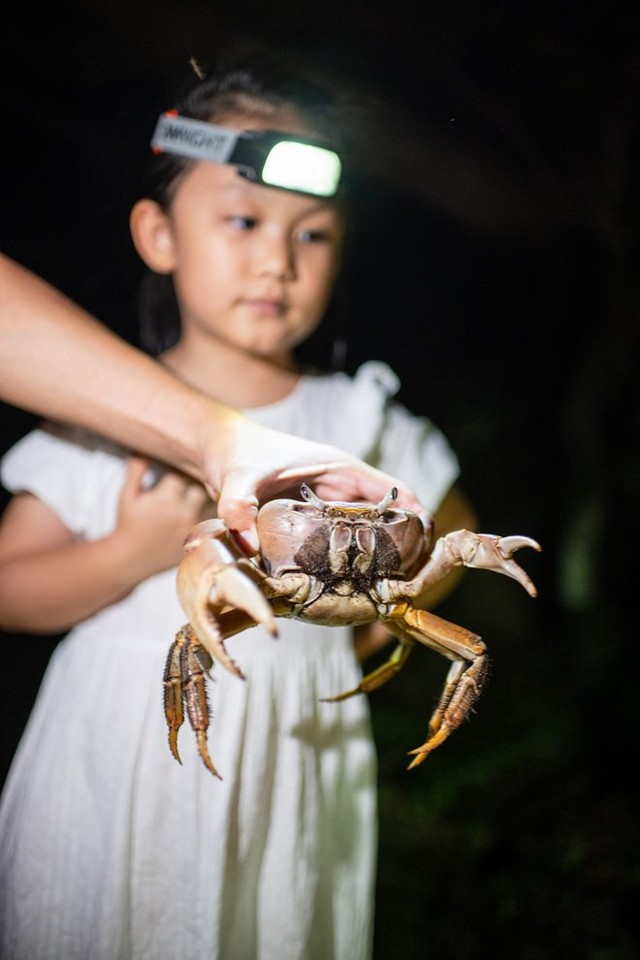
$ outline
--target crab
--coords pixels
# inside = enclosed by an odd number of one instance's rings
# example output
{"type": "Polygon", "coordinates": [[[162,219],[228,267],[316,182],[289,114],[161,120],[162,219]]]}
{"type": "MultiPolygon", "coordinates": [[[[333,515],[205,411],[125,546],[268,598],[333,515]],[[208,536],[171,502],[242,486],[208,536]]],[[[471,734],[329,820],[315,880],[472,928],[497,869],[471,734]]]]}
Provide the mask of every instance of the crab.
{"type": "Polygon", "coordinates": [[[177,573],[177,593],[189,620],[178,632],[168,654],[164,676],[164,701],[171,753],[180,762],[177,743],[185,706],[203,763],[214,776],[221,777],[210,757],[207,741],[209,722],[205,677],[215,660],[241,680],[245,676],[225,648],[225,639],[259,623],[276,637],[276,617],[291,617],[323,625],[358,625],[381,621],[398,642],[387,661],[364,676],[356,688],[325,699],[332,703],[377,689],[402,669],[417,641],[452,661],[440,698],[430,718],[426,740],[413,751],[408,770],[420,765],[469,715],[481,691],[488,669],[487,647],[480,636],[415,605],[414,600],[458,566],[494,571],[515,579],[534,598],[538,592],[527,574],[512,557],[521,547],[542,548],[530,537],[479,534],[464,530],[450,532],[433,542],[433,524],[411,511],[392,507],[398,493],[394,487],[378,504],[323,501],[304,483],[300,489],[302,500],[279,499],[268,502],[258,511],[257,523],[260,551],[255,559],[248,559],[221,520],[207,520],[195,525],[185,542],[185,554],[177,573]]]}

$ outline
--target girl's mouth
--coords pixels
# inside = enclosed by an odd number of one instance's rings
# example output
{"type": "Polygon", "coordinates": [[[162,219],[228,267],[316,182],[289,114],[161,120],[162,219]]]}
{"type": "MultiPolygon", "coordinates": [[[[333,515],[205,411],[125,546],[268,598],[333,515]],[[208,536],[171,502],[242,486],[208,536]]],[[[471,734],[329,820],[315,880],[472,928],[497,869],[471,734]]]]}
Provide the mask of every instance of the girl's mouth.
{"type": "Polygon", "coordinates": [[[261,315],[270,317],[277,316],[282,316],[286,310],[286,304],[280,300],[273,300],[265,298],[254,298],[245,301],[246,305],[255,312],[261,315]]]}

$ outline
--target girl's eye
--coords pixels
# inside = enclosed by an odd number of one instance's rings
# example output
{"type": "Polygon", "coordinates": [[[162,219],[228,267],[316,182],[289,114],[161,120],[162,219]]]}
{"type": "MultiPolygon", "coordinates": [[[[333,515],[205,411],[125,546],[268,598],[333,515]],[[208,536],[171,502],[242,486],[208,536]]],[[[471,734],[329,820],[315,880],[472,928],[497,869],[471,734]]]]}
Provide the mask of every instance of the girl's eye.
{"type": "Polygon", "coordinates": [[[247,231],[254,229],[257,224],[257,218],[250,216],[245,216],[235,215],[227,218],[227,221],[240,230],[247,231]]]}
{"type": "Polygon", "coordinates": [[[331,237],[328,230],[318,229],[307,229],[300,232],[299,239],[304,243],[325,243],[330,241],[331,237]]]}

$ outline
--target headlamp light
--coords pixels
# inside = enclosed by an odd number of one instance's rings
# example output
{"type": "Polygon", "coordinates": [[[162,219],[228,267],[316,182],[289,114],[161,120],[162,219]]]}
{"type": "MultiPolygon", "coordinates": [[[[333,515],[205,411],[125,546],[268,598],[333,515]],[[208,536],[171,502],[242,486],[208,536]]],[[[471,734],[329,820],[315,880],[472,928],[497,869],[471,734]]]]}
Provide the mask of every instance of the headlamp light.
{"type": "Polygon", "coordinates": [[[236,166],[239,174],[254,182],[321,197],[333,197],[339,189],[342,165],[337,153],[320,142],[313,139],[272,130],[239,131],[184,117],[170,111],[160,116],[151,143],[155,152],[168,152],[193,159],[236,166]]]}

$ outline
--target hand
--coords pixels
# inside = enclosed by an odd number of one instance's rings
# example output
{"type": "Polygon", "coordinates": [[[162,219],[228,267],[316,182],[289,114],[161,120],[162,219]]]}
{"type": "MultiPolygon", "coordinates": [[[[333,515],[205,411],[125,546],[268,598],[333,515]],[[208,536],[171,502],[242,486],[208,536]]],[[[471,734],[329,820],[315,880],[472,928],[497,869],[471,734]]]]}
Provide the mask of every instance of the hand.
{"type": "Polygon", "coordinates": [[[326,500],[363,501],[379,502],[393,486],[398,488],[397,506],[425,515],[424,508],[405,484],[334,447],[295,437],[258,425],[246,418],[237,418],[227,436],[226,443],[221,444],[219,431],[205,459],[205,473],[214,481],[207,486],[218,503],[218,514],[234,532],[247,552],[256,553],[258,546],[255,519],[259,505],[275,497],[288,495],[298,498],[301,481],[310,482],[319,497],[326,500]]]}
{"type": "Polygon", "coordinates": [[[144,480],[149,468],[148,460],[133,455],[128,461],[125,481],[120,496],[117,527],[114,535],[122,542],[126,541],[128,559],[135,571],[137,581],[177,565],[182,558],[184,540],[193,526],[204,518],[206,506],[210,501],[202,485],[179,473],[170,471],[163,474],[153,486],[145,487],[144,480]]]}

